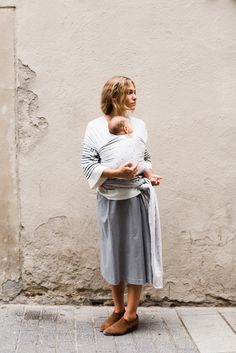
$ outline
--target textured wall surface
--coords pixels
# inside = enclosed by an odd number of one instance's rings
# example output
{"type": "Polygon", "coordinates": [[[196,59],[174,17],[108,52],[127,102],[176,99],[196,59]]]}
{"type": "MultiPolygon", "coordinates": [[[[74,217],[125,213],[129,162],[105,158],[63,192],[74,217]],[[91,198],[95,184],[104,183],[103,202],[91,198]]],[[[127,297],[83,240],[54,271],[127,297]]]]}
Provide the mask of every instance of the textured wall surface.
{"type": "Polygon", "coordinates": [[[235,122],[236,104],[236,2],[232,0],[218,1],[205,0],[195,1],[188,0],[162,1],[149,0],[145,3],[121,0],[115,3],[107,0],[69,1],[54,1],[18,0],[16,8],[16,40],[18,148],[21,227],[20,245],[22,257],[22,290],[14,301],[65,302],[106,302],[110,300],[110,287],[100,275],[95,192],[90,190],[82,174],[80,159],[82,139],[87,122],[101,115],[99,105],[101,88],[106,80],[117,73],[133,77],[137,87],[138,105],[135,115],[145,120],[149,131],[149,146],[155,171],[165,177],[157,191],[161,213],[165,287],[159,291],[150,286],[145,286],[142,299],[150,302],[225,304],[236,304],[236,267],[235,258],[236,243],[235,158],[236,126],[235,122]]]}
{"type": "Polygon", "coordinates": [[[6,8],[0,8],[0,245],[0,299],[6,300],[14,298],[20,291],[22,287],[22,283],[20,273],[19,227],[18,224],[18,215],[17,184],[16,177],[17,173],[16,160],[15,122],[15,80],[14,57],[15,53],[14,46],[14,9],[6,8]]]}

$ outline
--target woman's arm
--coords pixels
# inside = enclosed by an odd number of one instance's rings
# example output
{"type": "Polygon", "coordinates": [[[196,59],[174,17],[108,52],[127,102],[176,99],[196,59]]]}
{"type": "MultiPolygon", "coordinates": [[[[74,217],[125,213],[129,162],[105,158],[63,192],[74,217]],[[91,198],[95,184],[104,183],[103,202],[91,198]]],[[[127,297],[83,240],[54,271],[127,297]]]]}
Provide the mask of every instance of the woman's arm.
{"type": "Polygon", "coordinates": [[[129,162],[126,163],[115,169],[104,167],[100,162],[100,158],[98,152],[94,149],[86,145],[83,146],[82,157],[81,162],[84,174],[89,182],[91,189],[93,189],[103,184],[107,178],[122,178],[130,180],[134,178],[137,172],[138,168],[138,164],[133,165],[129,162]]]}
{"type": "Polygon", "coordinates": [[[144,168],[143,175],[151,181],[152,185],[159,185],[161,180],[163,177],[158,175],[153,172],[151,162],[151,157],[146,147],[144,155],[144,168]]]}
{"type": "Polygon", "coordinates": [[[151,158],[150,154],[147,149],[148,148],[145,148],[144,157],[144,169],[152,169],[151,158]]]}
{"type": "Polygon", "coordinates": [[[102,174],[103,177],[112,178],[121,178],[130,180],[134,178],[138,170],[138,164],[132,165],[132,163],[128,162],[115,169],[109,168],[104,169],[104,170],[102,174]]]}
{"type": "Polygon", "coordinates": [[[107,178],[103,175],[103,171],[107,168],[100,164],[100,158],[98,153],[97,150],[92,147],[84,142],[82,151],[81,162],[82,167],[84,174],[88,181],[90,188],[93,189],[101,185],[106,179],[107,178]]]}

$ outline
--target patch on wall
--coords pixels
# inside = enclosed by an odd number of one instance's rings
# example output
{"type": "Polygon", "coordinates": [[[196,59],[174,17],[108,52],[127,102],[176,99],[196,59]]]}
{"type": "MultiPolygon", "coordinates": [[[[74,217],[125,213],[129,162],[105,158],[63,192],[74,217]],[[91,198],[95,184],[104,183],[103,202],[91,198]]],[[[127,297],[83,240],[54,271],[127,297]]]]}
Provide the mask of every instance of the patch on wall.
{"type": "Polygon", "coordinates": [[[45,117],[41,117],[37,116],[39,105],[39,98],[30,88],[31,83],[36,76],[36,74],[28,65],[24,65],[19,59],[17,65],[17,78],[18,82],[17,89],[17,108],[18,124],[17,122],[18,130],[19,148],[20,152],[26,153],[35,145],[40,141],[47,131],[48,123],[45,117]]]}

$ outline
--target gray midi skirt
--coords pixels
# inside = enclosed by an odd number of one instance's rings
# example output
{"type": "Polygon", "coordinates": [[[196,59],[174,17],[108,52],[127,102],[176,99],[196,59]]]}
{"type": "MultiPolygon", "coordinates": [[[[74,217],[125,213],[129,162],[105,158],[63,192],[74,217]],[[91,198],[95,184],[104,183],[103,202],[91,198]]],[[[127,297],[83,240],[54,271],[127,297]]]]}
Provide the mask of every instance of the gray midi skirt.
{"type": "Polygon", "coordinates": [[[147,206],[141,194],[132,198],[124,200],[109,200],[97,192],[97,211],[99,228],[100,258],[100,269],[102,275],[108,283],[115,285],[122,281],[132,284],[139,285],[152,282],[151,253],[151,245],[148,219],[147,206]]]}

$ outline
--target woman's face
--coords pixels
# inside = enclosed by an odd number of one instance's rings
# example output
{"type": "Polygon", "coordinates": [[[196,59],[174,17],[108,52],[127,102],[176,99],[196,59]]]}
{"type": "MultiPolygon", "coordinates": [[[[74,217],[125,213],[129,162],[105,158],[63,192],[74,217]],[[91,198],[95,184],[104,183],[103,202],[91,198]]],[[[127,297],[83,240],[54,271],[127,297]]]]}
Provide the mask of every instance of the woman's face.
{"type": "Polygon", "coordinates": [[[125,105],[132,111],[134,111],[136,106],[136,90],[132,82],[129,82],[129,84],[127,88],[127,93],[128,91],[125,101],[125,105]]]}

